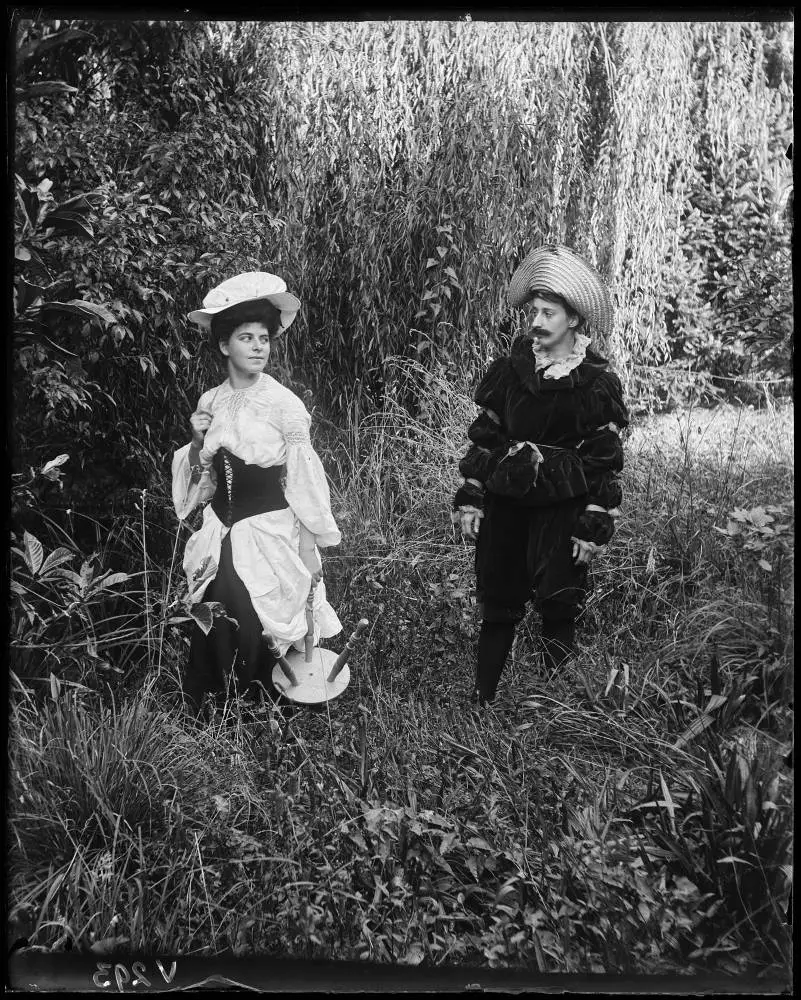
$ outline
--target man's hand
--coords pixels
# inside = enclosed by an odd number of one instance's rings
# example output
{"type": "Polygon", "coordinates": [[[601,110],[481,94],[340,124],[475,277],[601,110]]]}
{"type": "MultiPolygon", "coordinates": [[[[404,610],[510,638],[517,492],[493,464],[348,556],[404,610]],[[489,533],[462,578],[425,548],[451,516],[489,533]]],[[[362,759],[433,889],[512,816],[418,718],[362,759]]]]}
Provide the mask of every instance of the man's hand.
{"type": "Polygon", "coordinates": [[[593,542],[582,539],[571,537],[573,544],[573,549],[572,554],[576,565],[583,565],[588,566],[598,553],[604,550],[606,546],[600,546],[593,542]]]}
{"type": "Polygon", "coordinates": [[[460,507],[454,514],[453,519],[454,523],[458,523],[463,536],[468,539],[475,541],[478,536],[483,512],[477,508],[471,507],[460,507]]]}

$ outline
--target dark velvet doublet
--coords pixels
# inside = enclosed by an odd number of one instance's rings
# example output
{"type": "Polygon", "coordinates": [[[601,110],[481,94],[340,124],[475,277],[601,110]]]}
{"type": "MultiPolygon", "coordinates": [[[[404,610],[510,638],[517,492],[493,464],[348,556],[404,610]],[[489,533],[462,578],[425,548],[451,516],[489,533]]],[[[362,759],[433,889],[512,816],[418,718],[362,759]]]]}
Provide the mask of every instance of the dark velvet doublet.
{"type": "MultiPolygon", "coordinates": [[[[619,432],[629,423],[619,378],[609,370],[608,362],[589,348],[585,360],[565,377],[551,380],[536,370],[531,337],[522,335],[513,343],[510,356],[494,360],[475,392],[476,404],[498,416],[499,424],[483,411],[467,431],[473,444],[458,466],[463,476],[481,481],[488,491],[513,499],[527,507],[545,506],[586,495],[586,502],[608,509],[617,506],[621,499],[617,476],[624,462],[619,432]],[[509,458],[508,453],[511,443],[529,441],[541,448],[544,462],[534,472],[528,448],[509,458]]],[[[464,501],[457,497],[457,506],[464,501]]]]}
{"type": "Polygon", "coordinates": [[[611,539],[614,521],[606,511],[619,505],[622,498],[618,475],[624,465],[620,431],[630,423],[619,379],[600,355],[588,348],[584,361],[563,378],[548,379],[536,370],[531,336],[521,336],[514,341],[509,356],[493,361],[476,390],[475,401],[483,409],[468,430],[471,446],[458,466],[463,476],[482,485],[466,482],[455,495],[454,506],[471,505],[485,511],[476,552],[478,594],[486,617],[509,621],[523,616],[525,602],[533,596],[550,616],[563,620],[575,617],[586,589],[586,569],[573,564],[571,535],[601,545],[611,539]],[[514,448],[520,441],[534,444],[543,456],[540,462],[531,447],[514,448]],[[587,505],[599,506],[603,511],[585,511],[587,505]]]}

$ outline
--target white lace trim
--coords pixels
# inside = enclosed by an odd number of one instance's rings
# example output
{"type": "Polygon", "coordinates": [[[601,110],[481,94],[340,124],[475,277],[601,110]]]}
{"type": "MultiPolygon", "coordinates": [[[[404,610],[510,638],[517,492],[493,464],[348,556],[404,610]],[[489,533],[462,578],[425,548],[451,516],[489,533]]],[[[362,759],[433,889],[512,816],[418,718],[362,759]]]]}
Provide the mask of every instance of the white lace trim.
{"type": "Polygon", "coordinates": [[[231,419],[238,417],[252,397],[261,396],[270,401],[269,386],[264,373],[260,373],[259,377],[251,385],[236,389],[232,385],[229,378],[215,391],[211,402],[212,404],[219,399],[219,406],[226,409],[231,419]]]}
{"type": "Polygon", "coordinates": [[[310,436],[308,430],[300,428],[285,429],[284,438],[287,445],[299,445],[310,444],[310,436]]]}
{"type": "Polygon", "coordinates": [[[581,364],[585,358],[587,349],[590,343],[590,338],[584,334],[578,333],[575,337],[573,352],[562,358],[552,359],[544,352],[538,351],[532,346],[532,350],[535,357],[535,370],[542,371],[543,378],[558,379],[567,375],[581,364]]]}

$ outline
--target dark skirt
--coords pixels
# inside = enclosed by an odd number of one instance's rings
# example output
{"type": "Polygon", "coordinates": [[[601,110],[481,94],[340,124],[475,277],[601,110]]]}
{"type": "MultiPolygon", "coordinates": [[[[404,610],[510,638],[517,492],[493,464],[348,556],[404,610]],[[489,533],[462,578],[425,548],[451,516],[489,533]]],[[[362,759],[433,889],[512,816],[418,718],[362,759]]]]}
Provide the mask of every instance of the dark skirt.
{"type": "Polygon", "coordinates": [[[475,563],[477,582],[477,597],[485,621],[519,621],[524,617],[527,603],[534,600],[545,619],[571,621],[577,617],[586,596],[588,581],[587,567],[576,565],[573,559],[571,536],[586,505],[586,497],[568,500],[548,507],[531,508],[488,492],[476,546],[475,563]]]}
{"type": "Polygon", "coordinates": [[[269,696],[276,694],[270,679],[275,661],[267,648],[262,625],[243,582],[234,569],[229,531],[222,542],[218,572],[204,594],[203,602],[220,602],[238,625],[222,617],[216,617],[208,636],[197,626],[193,628],[188,662],[183,685],[184,697],[194,711],[199,711],[206,693],[246,694],[253,698],[263,691],[269,696]]]}

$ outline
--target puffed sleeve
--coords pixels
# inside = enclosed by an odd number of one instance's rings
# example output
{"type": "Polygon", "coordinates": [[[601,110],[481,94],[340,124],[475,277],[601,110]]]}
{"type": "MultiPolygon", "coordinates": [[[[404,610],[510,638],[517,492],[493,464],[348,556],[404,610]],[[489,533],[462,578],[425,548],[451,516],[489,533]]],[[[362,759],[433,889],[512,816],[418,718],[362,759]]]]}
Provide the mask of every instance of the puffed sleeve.
{"type": "MultiPolygon", "coordinates": [[[[191,453],[192,448],[191,443],[180,447],[175,453],[172,460],[172,499],[179,520],[185,520],[195,507],[211,499],[216,489],[216,474],[209,461],[203,458],[203,451],[191,453]],[[195,465],[191,460],[195,458],[195,465]]],[[[198,408],[206,407],[211,397],[211,393],[204,393],[198,404],[198,408]]]]}
{"type": "Polygon", "coordinates": [[[501,371],[504,359],[498,359],[491,364],[479,383],[474,398],[482,410],[468,429],[467,434],[471,444],[459,463],[459,471],[464,478],[454,497],[453,504],[454,509],[462,507],[483,508],[483,499],[487,480],[497,464],[497,458],[493,459],[493,450],[505,449],[506,439],[499,417],[492,404],[500,409],[501,383],[501,371]]]}
{"type": "Polygon", "coordinates": [[[506,395],[509,383],[509,358],[502,358],[493,362],[476,389],[475,400],[481,410],[466,432],[472,444],[459,463],[459,470],[464,479],[454,498],[453,508],[467,507],[482,510],[485,489],[504,496],[523,497],[536,482],[541,455],[538,449],[530,442],[515,442],[509,436],[503,422],[506,395]]]}
{"type": "Polygon", "coordinates": [[[311,443],[310,436],[311,418],[302,402],[293,395],[283,408],[282,429],[286,451],[286,476],[285,495],[289,505],[305,529],[313,535],[315,544],[320,548],[340,544],[341,535],[330,508],[330,492],[323,466],[311,443]]]}
{"type": "Polygon", "coordinates": [[[614,532],[614,519],[622,499],[619,475],[623,467],[622,431],[629,425],[629,415],[624,400],[620,379],[613,372],[604,372],[595,379],[589,388],[583,431],[584,437],[579,453],[588,487],[587,506],[579,519],[575,533],[575,537],[602,545],[610,540],[614,532]]]}

